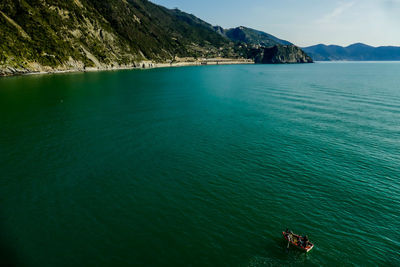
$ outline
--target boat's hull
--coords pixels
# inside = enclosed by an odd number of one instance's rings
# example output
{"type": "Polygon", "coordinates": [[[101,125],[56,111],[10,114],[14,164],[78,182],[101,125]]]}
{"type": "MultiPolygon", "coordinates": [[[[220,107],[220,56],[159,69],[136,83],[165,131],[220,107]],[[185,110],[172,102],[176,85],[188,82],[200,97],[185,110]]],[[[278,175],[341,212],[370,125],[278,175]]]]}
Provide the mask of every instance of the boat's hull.
{"type": "MultiPolygon", "coordinates": [[[[291,245],[304,252],[308,252],[311,251],[314,246],[315,245],[310,242],[308,243],[307,247],[304,247],[300,245],[300,236],[295,234],[291,234],[292,236],[292,237],[290,241],[290,245],[291,245]]],[[[283,231],[282,233],[285,240],[289,242],[287,233],[283,231]]]]}

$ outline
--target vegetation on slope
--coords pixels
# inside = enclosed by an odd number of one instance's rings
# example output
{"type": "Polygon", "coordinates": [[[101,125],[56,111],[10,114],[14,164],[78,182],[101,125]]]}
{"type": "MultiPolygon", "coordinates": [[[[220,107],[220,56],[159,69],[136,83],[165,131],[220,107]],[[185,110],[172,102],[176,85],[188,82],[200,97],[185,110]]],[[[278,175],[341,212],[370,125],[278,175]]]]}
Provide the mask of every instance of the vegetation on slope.
{"type": "Polygon", "coordinates": [[[88,67],[108,68],[124,65],[133,66],[138,62],[145,60],[149,60],[157,62],[170,62],[176,59],[189,57],[196,58],[226,57],[235,58],[243,57],[253,58],[253,47],[256,42],[260,45],[275,44],[286,44],[287,42],[267,34],[250,29],[241,27],[247,37],[243,40],[234,37],[231,30],[223,30],[223,34],[219,33],[209,24],[192,15],[188,14],[176,9],[171,10],[157,5],[145,0],[2,0],[0,4],[0,70],[14,68],[18,70],[32,71],[45,70],[84,69],[88,67]]]}
{"type": "Polygon", "coordinates": [[[226,30],[220,31],[223,35],[227,37],[231,40],[236,42],[240,42],[264,47],[271,47],[277,45],[293,45],[289,41],[282,40],[270,34],[260,31],[245,27],[241,26],[240,27],[228,29],[226,30]]]}
{"type": "Polygon", "coordinates": [[[29,64],[36,63],[40,65],[53,67],[60,66],[70,67],[75,65],[85,67],[91,66],[132,64],[136,61],[148,59],[158,61],[173,60],[175,56],[184,57],[190,56],[199,57],[215,56],[225,51],[221,56],[226,56],[230,42],[225,38],[215,33],[210,25],[192,16],[177,10],[169,10],[144,0],[110,0],[106,1],[100,0],[3,0],[0,4],[0,50],[0,64],[16,67],[29,67],[29,64]]]}

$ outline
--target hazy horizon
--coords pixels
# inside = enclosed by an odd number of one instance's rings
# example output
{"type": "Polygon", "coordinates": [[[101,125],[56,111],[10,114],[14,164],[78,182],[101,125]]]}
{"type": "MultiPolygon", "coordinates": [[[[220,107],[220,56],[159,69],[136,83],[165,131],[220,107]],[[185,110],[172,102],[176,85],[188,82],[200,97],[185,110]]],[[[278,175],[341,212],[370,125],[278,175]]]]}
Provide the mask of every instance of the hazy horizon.
{"type": "Polygon", "coordinates": [[[150,0],[168,8],[178,8],[183,11],[190,13],[214,25],[218,25],[228,29],[239,26],[244,26],[267,32],[279,38],[287,40],[302,47],[320,44],[346,46],[356,43],[362,43],[372,46],[400,46],[400,36],[399,32],[400,24],[400,0],[349,0],[345,1],[337,0],[329,1],[305,0],[301,2],[294,0],[271,1],[255,0],[244,2],[222,0],[218,1],[205,0],[201,2],[196,1],[172,0],[150,0]]]}

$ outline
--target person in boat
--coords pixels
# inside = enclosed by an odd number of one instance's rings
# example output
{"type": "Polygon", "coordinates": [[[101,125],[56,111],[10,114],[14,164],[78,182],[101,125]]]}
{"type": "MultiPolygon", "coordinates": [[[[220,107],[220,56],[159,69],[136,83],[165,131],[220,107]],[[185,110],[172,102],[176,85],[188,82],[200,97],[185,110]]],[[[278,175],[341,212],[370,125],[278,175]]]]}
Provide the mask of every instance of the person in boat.
{"type": "Polygon", "coordinates": [[[292,234],[292,230],[291,232],[287,227],[285,233],[287,238],[289,239],[290,238],[291,239],[293,232],[292,234]]]}
{"type": "Polygon", "coordinates": [[[305,248],[308,246],[309,240],[307,235],[306,235],[302,237],[302,246],[305,248]]]}

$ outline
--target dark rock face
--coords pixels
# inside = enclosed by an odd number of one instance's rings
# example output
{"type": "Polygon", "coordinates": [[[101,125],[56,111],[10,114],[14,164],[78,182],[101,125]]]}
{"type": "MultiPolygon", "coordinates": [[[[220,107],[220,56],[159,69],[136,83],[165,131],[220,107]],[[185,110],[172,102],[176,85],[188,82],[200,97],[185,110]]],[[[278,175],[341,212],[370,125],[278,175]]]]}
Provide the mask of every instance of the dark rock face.
{"type": "Polygon", "coordinates": [[[258,49],[258,54],[255,55],[255,63],[262,64],[283,64],[306,63],[313,63],[313,60],[303,51],[299,48],[293,45],[278,45],[271,47],[267,47],[258,49]]]}

